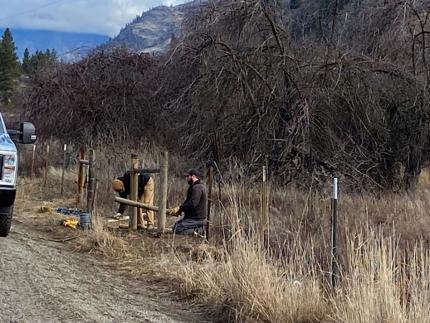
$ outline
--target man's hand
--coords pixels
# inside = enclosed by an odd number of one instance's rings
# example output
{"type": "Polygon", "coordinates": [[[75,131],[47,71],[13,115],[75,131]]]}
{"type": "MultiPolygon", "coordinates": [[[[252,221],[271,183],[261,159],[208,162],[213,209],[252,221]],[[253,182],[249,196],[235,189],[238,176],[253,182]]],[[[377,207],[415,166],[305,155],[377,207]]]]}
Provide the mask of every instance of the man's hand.
{"type": "Polygon", "coordinates": [[[180,211],[180,207],[178,206],[179,207],[175,207],[167,210],[167,215],[172,216],[179,216],[181,212],[180,211]]]}
{"type": "Polygon", "coordinates": [[[116,212],[116,214],[111,217],[115,219],[120,219],[122,216],[122,214],[118,212],[117,214],[116,212]]]}

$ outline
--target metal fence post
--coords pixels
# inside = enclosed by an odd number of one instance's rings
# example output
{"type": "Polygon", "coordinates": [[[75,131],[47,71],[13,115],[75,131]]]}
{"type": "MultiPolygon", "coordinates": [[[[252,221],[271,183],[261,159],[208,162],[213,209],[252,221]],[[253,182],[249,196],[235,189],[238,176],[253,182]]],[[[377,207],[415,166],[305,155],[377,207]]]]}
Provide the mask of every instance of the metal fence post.
{"type": "Polygon", "coordinates": [[[208,196],[207,215],[206,235],[207,242],[210,238],[210,228],[211,216],[210,211],[211,213],[212,195],[213,173],[213,166],[211,165],[208,170],[208,179],[207,183],[208,187],[208,196]]]}
{"type": "Polygon", "coordinates": [[[263,166],[262,169],[262,179],[260,196],[261,200],[261,208],[260,231],[260,235],[261,241],[265,244],[266,244],[266,240],[268,237],[268,228],[269,230],[268,222],[269,224],[268,207],[269,203],[268,202],[268,185],[267,170],[267,166],[263,166]]]}
{"type": "Polygon", "coordinates": [[[337,211],[338,189],[338,179],[334,174],[333,179],[332,186],[331,209],[331,243],[332,241],[331,250],[331,284],[334,289],[336,285],[337,265],[337,211]]]}
{"type": "Polygon", "coordinates": [[[63,151],[63,161],[62,168],[61,185],[61,196],[63,196],[64,190],[64,178],[66,165],[67,157],[67,144],[64,144],[63,151]]]}

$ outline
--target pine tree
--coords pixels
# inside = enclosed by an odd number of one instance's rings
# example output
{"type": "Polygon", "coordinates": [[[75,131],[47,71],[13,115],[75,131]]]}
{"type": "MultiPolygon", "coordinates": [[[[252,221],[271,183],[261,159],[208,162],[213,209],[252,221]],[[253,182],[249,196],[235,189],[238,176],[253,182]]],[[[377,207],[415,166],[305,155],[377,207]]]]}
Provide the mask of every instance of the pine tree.
{"type": "Polygon", "coordinates": [[[28,66],[28,71],[27,75],[32,78],[38,75],[41,71],[45,71],[55,66],[58,61],[57,53],[56,53],[55,49],[49,50],[48,48],[45,52],[38,50],[33,54],[29,58],[28,66]]]}
{"type": "Polygon", "coordinates": [[[289,3],[290,9],[295,9],[299,8],[301,4],[301,0],[290,0],[289,3]]]}
{"type": "Polygon", "coordinates": [[[30,54],[28,48],[25,48],[24,55],[23,54],[22,70],[24,74],[29,75],[30,73],[30,54]]]}
{"type": "Polygon", "coordinates": [[[51,51],[50,58],[51,62],[57,62],[58,60],[58,56],[57,51],[53,48],[51,51]]]}
{"type": "Polygon", "coordinates": [[[0,97],[2,101],[9,103],[15,89],[16,84],[16,80],[19,76],[19,63],[13,38],[9,28],[4,31],[0,45],[0,97]]]}

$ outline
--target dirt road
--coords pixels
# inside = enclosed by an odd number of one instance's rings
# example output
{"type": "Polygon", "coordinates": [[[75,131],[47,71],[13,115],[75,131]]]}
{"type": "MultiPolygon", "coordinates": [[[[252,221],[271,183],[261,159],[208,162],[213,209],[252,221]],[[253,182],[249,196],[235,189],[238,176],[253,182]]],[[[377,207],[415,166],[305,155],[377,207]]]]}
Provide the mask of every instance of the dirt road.
{"type": "Polygon", "coordinates": [[[104,265],[98,260],[90,256],[72,252],[58,243],[45,240],[29,226],[18,221],[14,221],[11,234],[6,238],[0,238],[0,322],[198,322],[202,322],[201,318],[184,308],[183,304],[172,302],[165,296],[156,297],[155,289],[142,282],[138,283],[128,280],[115,271],[104,265]]]}

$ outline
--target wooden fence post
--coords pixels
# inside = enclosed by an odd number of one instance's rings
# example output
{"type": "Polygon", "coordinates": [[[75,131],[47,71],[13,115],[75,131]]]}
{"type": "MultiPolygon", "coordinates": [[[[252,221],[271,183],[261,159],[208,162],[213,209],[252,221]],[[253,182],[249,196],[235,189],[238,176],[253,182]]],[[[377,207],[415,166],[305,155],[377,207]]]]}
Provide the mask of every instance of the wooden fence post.
{"type": "Polygon", "coordinates": [[[92,210],[94,214],[96,211],[96,204],[98,189],[98,183],[99,185],[97,178],[95,181],[93,197],[91,202],[92,206],[92,210]]]}
{"type": "Polygon", "coordinates": [[[95,152],[92,148],[89,152],[89,160],[88,177],[89,177],[87,185],[87,210],[91,217],[92,208],[92,205],[95,187],[95,162],[96,164],[95,152]]]}
{"type": "Polygon", "coordinates": [[[206,238],[208,242],[210,238],[210,226],[211,216],[210,211],[211,213],[212,193],[213,173],[213,166],[211,165],[208,170],[208,183],[207,181],[208,189],[208,194],[207,217],[206,234],[206,238]]]}
{"type": "Polygon", "coordinates": [[[46,146],[46,149],[44,159],[44,169],[43,184],[44,189],[47,185],[48,175],[49,159],[50,147],[49,142],[46,146]]]}
{"type": "Polygon", "coordinates": [[[32,151],[32,155],[30,171],[30,178],[32,179],[34,176],[35,161],[36,145],[37,144],[33,144],[32,151]]]}
{"type": "Polygon", "coordinates": [[[77,182],[78,188],[77,205],[79,206],[82,202],[84,198],[85,179],[84,172],[84,162],[83,162],[85,158],[85,148],[86,147],[82,146],[80,147],[79,162],[78,182],[78,184],[77,182]]]}
{"type": "MultiPolygon", "coordinates": [[[[132,154],[131,157],[130,181],[130,199],[136,202],[138,201],[138,191],[139,161],[138,157],[136,154],[132,154]]],[[[137,226],[138,218],[137,220],[138,208],[136,207],[130,207],[129,210],[129,229],[136,230],[137,230],[137,226]]]]}
{"type": "Polygon", "coordinates": [[[162,157],[160,168],[160,192],[159,201],[158,224],[158,231],[160,234],[164,233],[165,228],[166,224],[166,212],[167,204],[168,182],[168,151],[165,151],[162,157]]]}

